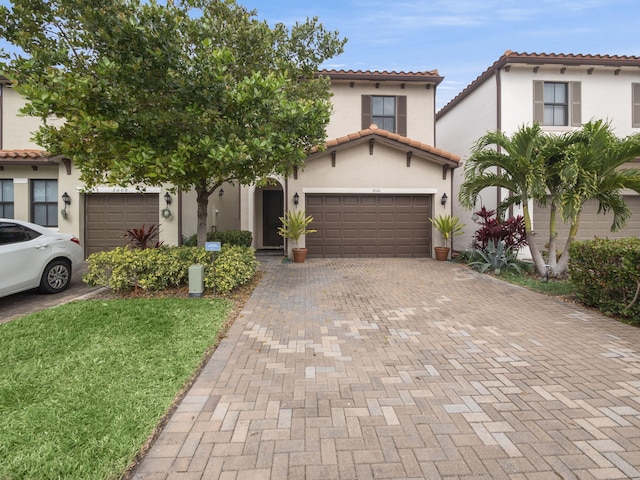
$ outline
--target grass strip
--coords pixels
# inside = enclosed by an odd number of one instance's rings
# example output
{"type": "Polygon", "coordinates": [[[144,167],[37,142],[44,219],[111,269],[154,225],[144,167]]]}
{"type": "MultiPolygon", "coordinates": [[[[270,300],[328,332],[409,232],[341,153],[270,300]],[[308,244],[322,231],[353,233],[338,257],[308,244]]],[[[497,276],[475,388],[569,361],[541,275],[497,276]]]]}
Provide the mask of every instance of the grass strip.
{"type": "Polygon", "coordinates": [[[213,345],[233,305],[230,301],[218,299],[188,299],[160,298],[154,299],[99,300],[75,302],[24,317],[0,326],[0,479],[56,479],[60,478],[107,479],[120,477],[171,406],[176,396],[198,368],[207,349],[213,345]]]}

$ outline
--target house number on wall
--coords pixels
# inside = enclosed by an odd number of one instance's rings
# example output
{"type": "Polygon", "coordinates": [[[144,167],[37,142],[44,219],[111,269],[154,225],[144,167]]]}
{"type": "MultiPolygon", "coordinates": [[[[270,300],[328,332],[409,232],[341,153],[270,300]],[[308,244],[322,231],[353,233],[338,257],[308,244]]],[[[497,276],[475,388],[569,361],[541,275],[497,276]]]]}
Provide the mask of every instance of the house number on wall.
{"type": "Polygon", "coordinates": [[[373,188],[372,191],[374,193],[380,193],[381,191],[381,189],[379,188],[373,188]]]}

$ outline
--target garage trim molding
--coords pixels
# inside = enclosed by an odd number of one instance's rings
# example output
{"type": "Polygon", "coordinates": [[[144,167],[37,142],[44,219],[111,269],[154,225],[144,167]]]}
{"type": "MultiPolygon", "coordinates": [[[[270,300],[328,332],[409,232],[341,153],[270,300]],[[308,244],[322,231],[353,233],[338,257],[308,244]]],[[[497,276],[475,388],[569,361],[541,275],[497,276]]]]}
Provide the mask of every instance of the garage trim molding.
{"type": "Polygon", "coordinates": [[[306,187],[302,189],[303,193],[316,194],[389,194],[402,195],[406,194],[421,195],[437,194],[439,189],[433,188],[379,188],[375,187],[367,188],[328,188],[306,187]]]}

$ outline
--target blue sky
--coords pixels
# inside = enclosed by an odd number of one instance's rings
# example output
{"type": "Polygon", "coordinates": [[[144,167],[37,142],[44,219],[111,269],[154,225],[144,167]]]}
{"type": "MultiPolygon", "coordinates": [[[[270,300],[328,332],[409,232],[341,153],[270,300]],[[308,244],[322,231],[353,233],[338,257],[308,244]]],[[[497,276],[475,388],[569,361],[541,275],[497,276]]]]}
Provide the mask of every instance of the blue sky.
{"type": "Polygon", "coordinates": [[[507,50],[531,53],[595,54],[640,56],[640,1],[636,0],[355,0],[238,0],[239,4],[258,11],[258,17],[271,23],[280,22],[290,25],[316,15],[327,29],[336,30],[349,39],[343,54],[325,63],[324,68],[363,70],[420,71],[437,69],[445,79],[437,91],[437,109],[443,106],[494,62],[507,50]]]}
{"type": "MultiPolygon", "coordinates": [[[[257,11],[257,17],[271,23],[281,22],[289,26],[308,17],[318,16],[326,28],[337,31],[349,40],[343,54],[325,63],[324,68],[363,70],[411,71],[437,70],[445,79],[437,89],[437,109],[443,106],[494,62],[507,50],[531,53],[595,54],[640,56],[640,0],[359,0],[236,0],[239,4],[257,11]]],[[[8,4],[9,0],[0,0],[0,4],[8,4]]]]}

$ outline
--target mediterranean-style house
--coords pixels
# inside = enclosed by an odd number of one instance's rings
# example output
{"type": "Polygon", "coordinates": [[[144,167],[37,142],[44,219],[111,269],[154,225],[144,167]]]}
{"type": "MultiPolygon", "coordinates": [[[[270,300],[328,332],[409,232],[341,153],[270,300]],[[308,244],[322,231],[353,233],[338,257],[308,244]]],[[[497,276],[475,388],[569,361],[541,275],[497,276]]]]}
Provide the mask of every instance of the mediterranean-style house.
{"type": "MultiPolygon", "coordinates": [[[[475,141],[489,131],[502,131],[509,136],[520,127],[538,122],[546,132],[564,132],[576,129],[588,121],[600,119],[610,122],[617,137],[623,137],[640,132],[640,57],[596,55],[576,55],[521,53],[506,51],[500,58],[436,114],[436,122],[438,146],[462,156],[463,160],[468,157],[475,141]]],[[[588,201],[582,212],[578,239],[589,239],[595,236],[613,238],[640,235],[640,196],[629,190],[624,197],[633,214],[625,229],[613,234],[610,230],[612,216],[597,214],[598,205],[595,201],[588,201]]],[[[549,210],[532,204],[532,220],[542,249],[549,236],[549,210]]],[[[506,193],[498,189],[484,190],[478,200],[477,210],[483,205],[490,209],[494,209],[506,193]]],[[[461,218],[468,226],[473,224],[471,211],[466,211],[454,200],[453,213],[461,218]]],[[[462,182],[464,168],[455,170],[453,191],[457,193],[462,182]]],[[[568,225],[558,225],[559,241],[566,240],[568,225]]]]}
{"type": "MultiPolygon", "coordinates": [[[[273,176],[266,186],[243,186],[226,184],[210,198],[208,224],[219,230],[251,230],[255,248],[282,250],[285,242],[277,233],[279,218],[288,210],[302,209],[315,218],[312,227],[318,231],[301,242],[309,248],[309,256],[328,257],[388,256],[431,257],[436,233],[429,222],[429,217],[451,212],[453,197],[453,172],[459,163],[459,156],[435,147],[435,90],[443,78],[435,71],[410,73],[325,70],[318,73],[332,79],[333,111],[328,128],[326,145],[310,153],[305,164],[288,177],[273,176]]],[[[160,223],[161,238],[167,245],[176,244],[196,231],[196,201],[194,192],[169,193],[165,188],[146,188],[142,194],[134,187],[98,187],[89,192],[84,189],[72,160],[64,157],[52,157],[30,141],[30,135],[38,126],[37,119],[17,115],[24,101],[6,81],[1,85],[0,164],[0,217],[12,217],[30,221],[78,235],[88,254],[125,244],[123,234],[126,229],[152,223],[160,223]]]]}

